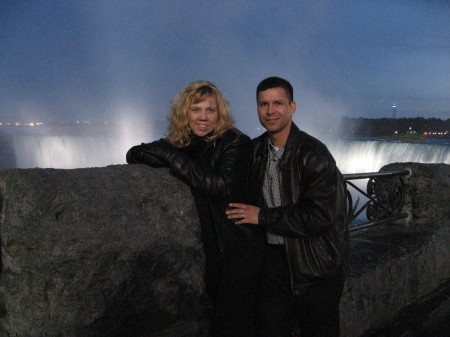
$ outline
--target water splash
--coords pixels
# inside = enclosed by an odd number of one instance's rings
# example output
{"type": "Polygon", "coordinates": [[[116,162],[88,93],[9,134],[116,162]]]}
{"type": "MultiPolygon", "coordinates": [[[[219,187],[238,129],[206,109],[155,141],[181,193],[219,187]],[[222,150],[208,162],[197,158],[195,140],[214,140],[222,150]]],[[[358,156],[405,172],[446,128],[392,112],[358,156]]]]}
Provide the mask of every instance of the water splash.
{"type": "MultiPolygon", "coordinates": [[[[98,135],[76,134],[48,134],[41,132],[29,131],[8,135],[14,151],[15,163],[9,163],[6,168],[54,168],[69,169],[91,167],[103,167],[109,165],[122,164],[126,163],[126,153],[131,146],[145,142],[149,142],[160,137],[159,133],[147,127],[122,127],[119,129],[96,132],[98,135]]],[[[0,154],[2,149],[0,145],[0,154]]]]}
{"type": "MultiPolygon", "coordinates": [[[[8,168],[60,168],[67,169],[89,167],[100,167],[117,164],[124,164],[127,150],[132,146],[144,142],[148,142],[161,137],[165,129],[159,128],[150,129],[146,127],[140,128],[133,127],[122,127],[113,131],[105,132],[96,131],[96,135],[73,133],[69,134],[30,131],[7,135],[10,140],[14,153],[15,163],[9,163],[8,168]]],[[[418,143],[408,143],[366,140],[341,140],[327,143],[342,173],[377,172],[383,166],[390,163],[399,162],[442,163],[450,164],[450,146],[446,144],[418,143]]],[[[0,156],[3,148],[10,144],[0,144],[0,156]]]]}
{"type": "Polygon", "coordinates": [[[61,168],[66,169],[86,167],[100,167],[115,164],[120,164],[125,162],[125,154],[127,149],[122,139],[114,139],[107,137],[96,137],[90,136],[86,137],[66,136],[14,136],[14,143],[16,164],[18,168],[31,168],[35,167],[46,168],[61,168]]]}
{"type": "Polygon", "coordinates": [[[450,164],[450,146],[445,144],[419,143],[410,143],[383,141],[353,140],[341,140],[328,145],[330,150],[335,158],[338,166],[343,173],[378,172],[382,166],[392,163],[399,162],[440,163],[450,164]]]}

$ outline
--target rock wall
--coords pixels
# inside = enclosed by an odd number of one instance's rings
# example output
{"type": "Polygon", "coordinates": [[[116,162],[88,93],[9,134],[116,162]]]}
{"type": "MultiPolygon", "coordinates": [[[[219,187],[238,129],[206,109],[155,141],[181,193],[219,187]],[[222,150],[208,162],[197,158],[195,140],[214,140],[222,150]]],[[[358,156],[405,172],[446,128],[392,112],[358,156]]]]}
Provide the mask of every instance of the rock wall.
{"type": "Polygon", "coordinates": [[[125,165],[97,168],[66,170],[44,169],[0,170],[1,237],[2,257],[0,280],[0,337],[59,336],[136,336],[202,336],[204,322],[201,300],[204,292],[203,275],[204,256],[199,238],[199,226],[196,210],[189,189],[163,169],[155,169],[142,165],[125,165]]]}
{"type": "Polygon", "coordinates": [[[380,171],[390,171],[407,170],[412,173],[404,178],[405,186],[406,203],[402,212],[406,212],[410,215],[407,219],[399,222],[413,226],[417,226],[422,225],[434,227],[439,226],[448,227],[450,223],[450,165],[444,164],[395,163],[394,163],[382,167],[380,171]]]}
{"type": "MultiPolygon", "coordinates": [[[[385,166],[380,171],[390,171],[409,170],[410,174],[404,178],[406,197],[402,212],[408,212],[408,218],[392,223],[379,226],[357,233],[351,237],[351,251],[347,267],[347,276],[341,304],[341,336],[349,337],[361,336],[370,331],[376,331],[385,326],[393,324],[400,312],[425,298],[434,291],[447,284],[450,279],[450,218],[449,214],[450,196],[450,165],[437,164],[397,163],[385,166]]],[[[450,308],[447,303],[442,314],[450,316],[450,308]]],[[[415,325],[413,316],[405,324],[415,325]]],[[[389,188],[389,184],[379,188],[384,189],[389,188]]]]}
{"type": "MultiPolygon", "coordinates": [[[[141,165],[122,165],[110,167],[69,170],[40,169],[18,170],[0,170],[0,234],[1,242],[0,297],[0,337],[24,337],[37,336],[60,337],[145,337],[181,337],[206,336],[203,273],[204,260],[196,211],[189,189],[170,175],[166,169],[154,169],[141,165]]],[[[346,283],[341,303],[341,337],[357,337],[390,323],[402,309],[420,300],[448,281],[450,268],[449,197],[450,166],[406,163],[389,165],[382,170],[410,170],[411,174],[404,178],[408,195],[404,209],[411,215],[406,220],[369,229],[352,235],[346,283]]]]}

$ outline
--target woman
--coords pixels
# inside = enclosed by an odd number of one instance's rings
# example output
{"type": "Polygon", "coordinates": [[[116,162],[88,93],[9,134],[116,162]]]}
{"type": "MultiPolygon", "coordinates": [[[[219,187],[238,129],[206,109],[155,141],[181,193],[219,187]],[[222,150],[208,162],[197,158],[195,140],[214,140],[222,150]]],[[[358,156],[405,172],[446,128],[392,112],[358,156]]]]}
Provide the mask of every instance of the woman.
{"type": "Polygon", "coordinates": [[[229,202],[242,199],[247,160],[251,145],[249,138],[234,127],[228,103],[220,91],[213,83],[205,81],[197,81],[188,85],[173,101],[169,118],[169,132],[167,138],[131,148],[127,154],[127,163],[143,163],[156,167],[169,167],[171,173],[185,183],[191,188],[196,204],[201,225],[201,231],[206,260],[205,282],[208,295],[213,305],[211,321],[211,336],[254,336],[254,298],[256,293],[261,261],[260,248],[263,244],[263,233],[260,229],[236,225],[226,218],[225,210],[229,202]]]}

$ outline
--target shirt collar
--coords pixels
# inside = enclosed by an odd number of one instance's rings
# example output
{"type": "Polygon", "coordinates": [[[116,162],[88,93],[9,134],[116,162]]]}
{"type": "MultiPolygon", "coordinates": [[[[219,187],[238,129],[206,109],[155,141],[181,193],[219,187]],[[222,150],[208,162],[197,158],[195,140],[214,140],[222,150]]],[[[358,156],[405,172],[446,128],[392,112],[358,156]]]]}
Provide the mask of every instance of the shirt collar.
{"type": "Polygon", "coordinates": [[[285,145],[281,146],[282,147],[276,148],[272,143],[270,137],[268,137],[268,141],[267,145],[269,154],[269,156],[276,160],[279,160],[283,154],[285,147],[285,145]]]}

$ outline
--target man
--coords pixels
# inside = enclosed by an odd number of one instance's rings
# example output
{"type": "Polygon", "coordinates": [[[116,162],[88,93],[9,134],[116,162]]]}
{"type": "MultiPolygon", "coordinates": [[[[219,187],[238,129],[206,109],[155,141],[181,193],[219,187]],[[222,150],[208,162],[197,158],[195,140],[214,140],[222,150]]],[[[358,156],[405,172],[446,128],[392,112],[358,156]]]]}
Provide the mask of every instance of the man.
{"type": "Polygon", "coordinates": [[[254,139],[249,174],[249,204],[231,203],[228,218],[235,220],[237,225],[250,224],[265,227],[267,240],[264,269],[261,282],[260,307],[260,336],[282,337],[292,336],[292,331],[299,330],[301,337],[315,337],[339,336],[339,303],[343,287],[343,264],[348,251],[346,184],[326,146],[308,134],[299,130],[292,120],[296,107],[293,97],[293,88],[289,82],[279,77],[271,77],[262,81],[257,88],[257,108],[260,122],[268,132],[254,139]]]}

